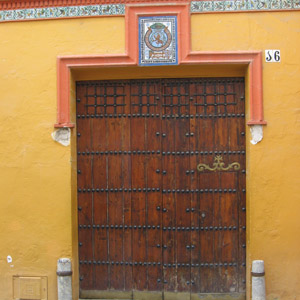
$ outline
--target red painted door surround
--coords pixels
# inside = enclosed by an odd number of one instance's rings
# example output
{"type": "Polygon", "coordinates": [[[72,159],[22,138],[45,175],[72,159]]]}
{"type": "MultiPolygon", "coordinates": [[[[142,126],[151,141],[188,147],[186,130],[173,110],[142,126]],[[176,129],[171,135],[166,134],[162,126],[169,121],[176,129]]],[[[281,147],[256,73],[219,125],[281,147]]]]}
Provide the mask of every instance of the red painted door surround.
{"type": "Polygon", "coordinates": [[[128,4],[126,7],[126,50],[124,54],[91,56],[68,56],[58,57],[57,62],[57,122],[54,126],[58,128],[63,127],[74,127],[70,118],[70,74],[71,70],[82,68],[95,68],[121,66],[138,66],[138,16],[172,15],[177,16],[178,22],[178,61],[179,65],[186,65],[190,64],[197,65],[222,65],[226,64],[230,69],[230,65],[240,65],[245,66],[245,72],[248,72],[248,81],[246,82],[249,92],[249,96],[247,100],[250,106],[248,125],[266,125],[263,114],[262,67],[262,55],[261,51],[213,52],[191,52],[190,47],[191,38],[190,31],[190,18],[189,5],[186,3],[178,3],[173,5],[158,3],[160,4],[146,4],[140,5],[128,4]]]}

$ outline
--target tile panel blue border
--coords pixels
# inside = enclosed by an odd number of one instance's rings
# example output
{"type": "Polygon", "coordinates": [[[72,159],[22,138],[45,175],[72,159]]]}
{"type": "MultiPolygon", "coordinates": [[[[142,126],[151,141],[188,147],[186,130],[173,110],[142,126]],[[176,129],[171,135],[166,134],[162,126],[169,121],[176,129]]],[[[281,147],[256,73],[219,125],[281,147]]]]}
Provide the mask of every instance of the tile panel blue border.
{"type": "Polygon", "coordinates": [[[140,17],[139,20],[139,65],[142,66],[153,66],[172,65],[177,65],[178,63],[178,46],[177,25],[177,16],[153,16],[149,17],[140,17]],[[142,62],[143,50],[146,46],[145,47],[144,37],[142,33],[142,25],[141,20],[147,20],[151,21],[156,22],[164,22],[163,18],[164,19],[169,22],[172,19],[174,23],[172,27],[172,46],[170,46],[172,52],[173,60],[172,62],[168,60],[163,60],[159,61],[159,60],[151,62],[142,62]]]}

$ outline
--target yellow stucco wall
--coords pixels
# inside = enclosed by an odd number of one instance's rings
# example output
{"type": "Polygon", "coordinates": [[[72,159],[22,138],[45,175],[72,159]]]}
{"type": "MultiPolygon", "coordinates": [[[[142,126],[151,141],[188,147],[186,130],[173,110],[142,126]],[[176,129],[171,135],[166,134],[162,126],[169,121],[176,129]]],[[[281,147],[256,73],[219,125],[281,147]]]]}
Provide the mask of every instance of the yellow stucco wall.
{"type": "MultiPolygon", "coordinates": [[[[125,22],[123,17],[104,17],[100,18],[4,23],[0,25],[0,137],[0,233],[0,300],[12,300],[12,275],[48,276],[48,299],[57,300],[56,279],[56,260],[61,257],[72,257],[76,262],[76,216],[72,217],[76,211],[74,170],[76,166],[75,135],[73,130],[71,146],[65,147],[53,141],[51,135],[56,118],[56,56],[73,55],[123,53],[125,49],[125,22]],[[13,261],[9,264],[6,259],[11,254],[13,261]]],[[[298,171],[300,166],[299,118],[300,98],[300,12],[266,12],[262,13],[192,14],[192,48],[196,51],[216,51],[281,49],[281,63],[263,64],[264,112],[268,124],[264,129],[264,140],[256,145],[250,144],[250,130],[247,131],[247,259],[248,268],[253,259],[265,259],[267,295],[270,300],[300,300],[300,188],[298,171]]],[[[238,67],[187,67],[109,69],[75,71],[72,75],[72,80],[146,77],[185,76],[243,76],[247,71],[238,67]]],[[[75,263],[74,285],[77,290],[77,275],[75,263]]],[[[250,279],[248,277],[248,297],[250,279]]]]}

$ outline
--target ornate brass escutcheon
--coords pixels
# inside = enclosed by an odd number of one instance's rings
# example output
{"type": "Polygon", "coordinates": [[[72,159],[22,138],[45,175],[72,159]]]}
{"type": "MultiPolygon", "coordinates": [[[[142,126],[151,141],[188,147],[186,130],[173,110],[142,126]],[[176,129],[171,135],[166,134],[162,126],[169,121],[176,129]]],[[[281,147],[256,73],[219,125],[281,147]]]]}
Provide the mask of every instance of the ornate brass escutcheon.
{"type": "Polygon", "coordinates": [[[238,170],[240,169],[240,165],[238,162],[234,162],[225,167],[225,162],[224,164],[222,156],[219,155],[214,158],[213,168],[208,165],[204,164],[198,164],[197,169],[200,173],[201,172],[205,170],[214,171],[226,171],[232,168],[237,171],[238,170]]]}

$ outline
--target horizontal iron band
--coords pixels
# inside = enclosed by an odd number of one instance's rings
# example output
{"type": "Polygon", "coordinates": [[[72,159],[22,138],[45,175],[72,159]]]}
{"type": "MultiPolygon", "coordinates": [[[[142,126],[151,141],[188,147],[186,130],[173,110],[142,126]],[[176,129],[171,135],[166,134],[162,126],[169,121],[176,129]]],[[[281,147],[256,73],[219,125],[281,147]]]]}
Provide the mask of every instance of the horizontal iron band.
{"type": "Polygon", "coordinates": [[[251,272],[251,275],[254,277],[261,277],[265,276],[265,272],[261,273],[251,272]]]}
{"type": "MultiPolygon", "coordinates": [[[[127,229],[131,230],[132,229],[154,230],[157,229],[165,231],[200,231],[198,230],[205,231],[215,231],[220,230],[218,231],[227,230],[237,230],[237,226],[218,226],[194,227],[168,227],[157,225],[158,226],[152,225],[107,225],[109,224],[103,225],[96,224],[90,225],[84,225],[80,224],[78,229],[89,229],[93,228],[102,229],[114,229],[118,230],[127,229]]],[[[246,230],[246,227],[242,225],[242,229],[246,230]]]]}
{"type": "Polygon", "coordinates": [[[63,276],[71,276],[72,275],[72,271],[58,271],[56,272],[57,276],[65,277],[63,276]]]}
{"type": "MultiPolygon", "coordinates": [[[[106,99],[112,97],[110,98],[123,97],[127,94],[120,94],[116,95],[112,94],[86,94],[85,97],[98,98],[102,98],[106,99]]],[[[228,102],[210,103],[206,103],[195,103],[191,105],[198,106],[220,106],[237,105],[237,102],[228,102]]],[[[103,104],[85,104],[84,107],[112,107],[125,106],[128,104],[120,103],[105,103],[103,104]]],[[[165,107],[172,107],[176,108],[177,107],[190,106],[190,103],[163,103],[162,106],[165,107]]],[[[132,106],[147,107],[153,106],[157,106],[158,104],[154,102],[149,102],[145,103],[131,103],[132,106]]],[[[221,93],[208,93],[204,94],[194,94],[190,97],[198,97],[217,96],[221,96],[225,95],[221,93]]],[[[157,94],[131,94],[131,96],[138,96],[139,98],[152,96],[153,97],[158,97],[157,101],[160,99],[157,94]]],[[[187,97],[187,94],[162,94],[163,98],[172,97],[176,97],[180,96],[187,97]]],[[[227,93],[226,92],[226,96],[236,96],[236,93],[227,93]]],[[[180,116],[181,114],[180,112],[175,116],[180,116]]],[[[149,113],[141,115],[149,115],[149,113]]],[[[77,101],[80,102],[80,99],[77,101]]]]}
{"type": "Polygon", "coordinates": [[[174,151],[170,152],[172,151],[148,150],[144,150],[122,151],[118,150],[102,151],[95,151],[91,150],[93,151],[84,151],[82,152],[78,151],[77,154],[80,155],[121,155],[125,154],[130,155],[147,155],[154,154],[171,155],[175,156],[176,155],[180,156],[189,155],[218,155],[216,154],[223,155],[238,155],[242,154],[243,155],[245,154],[245,150],[227,151],[174,151]]]}
{"type": "Polygon", "coordinates": [[[173,193],[235,193],[238,191],[235,189],[194,189],[196,190],[192,189],[191,190],[187,189],[172,189],[164,190],[166,189],[161,190],[160,188],[78,188],[78,193],[82,193],[109,192],[113,193],[122,192],[152,192],[173,193]]]}
{"type": "Polygon", "coordinates": [[[151,86],[151,84],[156,84],[161,83],[161,85],[169,87],[174,87],[175,84],[185,83],[196,84],[202,84],[206,83],[211,84],[215,84],[219,83],[223,84],[240,83],[244,83],[245,79],[242,77],[232,77],[228,78],[216,77],[210,77],[206,78],[200,78],[168,79],[137,79],[121,80],[123,81],[118,80],[84,81],[80,81],[76,82],[76,86],[84,86],[88,87],[101,86],[122,86],[134,84],[147,85],[151,86]]]}
{"type": "Polygon", "coordinates": [[[77,115],[77,119],[101,118],[141,118],[139,117],[146,118],[152,118],[173,119],[189,119],[198,118],[202,119],[213,118],[244,118],[246,114],[240,113],[242,114],[211,114],[207,115],[203,114],[179,115],[173,114],[169,115],[151,114],[142,114],[136,113],[138,114],[131,114],[115,113],[113,114],[88,114],[84,115],[84,114],[80,115],[80,114],[77,115]]]}
{"type": "MultiPolygon", "coordinates": [[[[238,265],[239,264],[235,262],[213,263],[206,262],[200,263],[173,263],[151,262],[138,262],[116,261],[100,261],[84,260],[80,260],[79,262],[82,266],[82,264],[87,265],[117,265],[124,266],[122,265],[129,266],[158,266],[171,268],[190,267],[197,267],[195,268],[204,267],[234,267],[238,265]]],[[[245,262],[240,265],[245,266],[245,262]]]]}

